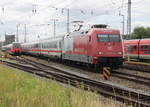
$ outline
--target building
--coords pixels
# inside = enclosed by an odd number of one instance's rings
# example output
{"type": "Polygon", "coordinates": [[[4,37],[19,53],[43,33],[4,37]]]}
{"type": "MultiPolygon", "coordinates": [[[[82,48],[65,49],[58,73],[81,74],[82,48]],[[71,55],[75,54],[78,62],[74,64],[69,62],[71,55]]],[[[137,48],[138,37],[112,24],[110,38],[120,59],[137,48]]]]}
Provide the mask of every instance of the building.
{"type": "Polygon", "coordinates": [[[3,42],[1,40],[0,43],[0,50],[3,45],[3,42]]]}
{"type": "Polygon", "coordinates": [[[11,44],[13,42],[15,42],[15,35],[5,35],[5,40],[4,45],[11,44]]]}

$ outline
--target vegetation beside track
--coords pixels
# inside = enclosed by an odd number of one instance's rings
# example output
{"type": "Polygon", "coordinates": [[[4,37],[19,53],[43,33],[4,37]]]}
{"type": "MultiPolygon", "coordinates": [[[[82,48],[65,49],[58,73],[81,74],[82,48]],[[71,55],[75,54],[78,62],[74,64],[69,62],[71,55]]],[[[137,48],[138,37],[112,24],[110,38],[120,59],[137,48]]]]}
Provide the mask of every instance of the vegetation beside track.
{"type": "Polygon", "coordinates": [[[73,88],[70,86],[66,86],[69,88],[66,88],[61,85],[60,84],[53,81],[49,81],[41,79],[36,76],[35,77],[24,72],[19,72],[18,70],[11,68],[6,67],[8,66],[2,65],[0,63],[0,107],[83,107],[81,106],[88,107],[115,107],[118,105],[114,103],[116,102],[110,101],[104,101],[106,102],[100,101],[100,97],[95,94],[81,90],[73,88]]]}

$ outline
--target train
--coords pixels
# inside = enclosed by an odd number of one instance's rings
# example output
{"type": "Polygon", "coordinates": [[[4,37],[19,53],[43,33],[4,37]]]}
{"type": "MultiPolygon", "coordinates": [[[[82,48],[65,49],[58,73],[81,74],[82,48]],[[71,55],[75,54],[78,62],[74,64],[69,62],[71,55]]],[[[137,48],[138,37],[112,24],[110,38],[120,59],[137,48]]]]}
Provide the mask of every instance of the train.
{"type": "Polygon", "coordinates": [[[23,43],[22,46],[23,52],[24,54],[28,54],[40,56],[44,56],[50,58],[54,58],[60,60],[64,62],[73,62],[78,63],[85,64],[91,67],[91,66],[95,68],[111,67],[111,69],[116,69],[120,67],[122,65],[123,61],[123,54],[122,39],[120,35],[120,31],[116,29],[114,29],[102,27],[98,25],[94,25],[88,30],[82,30],[76,31],[57,37],[50,38],[48,39],[35,42],[27,43],[23,43]]]}
{"type": "Polygon", "coordinates": [[[3,46],[2,47],[2,51],[4,51],[8,52],[8,53],[16,56],[20,56],[21,55],[23,50],[22,49],[21,43],[17,42],[13,42],[13,43],[3,46]]]}
{"type": "Polygon", "coordinates": [[[77,30],[73,32],[56,37],[48,38],[48,39],[25,43],[13,43],[2,47],[3,50],[7,51],[12,54],[15,55],[27,54],[39,56],[43,56],[47,58],[52,58],[58,60],[62,62],[75,63],[86,65],[90,66],[88,67],[94,67],[98,72],[101,68],[105,67],[109,67],[112,69],[116,69],[120,67],[123,63],[123,45],[122,38],[120,34],[120,31],[116,29],[107,28],[106,26],[102,25],[93,25],[90,29],[86,30],[77,30]]]}
{"type": "Polygon", "coordinates": [[[140,39],[126,40],[124,42],[124,48],[125,58],[129,58],[134,59],[138,61],[150,61],[150,38],[146,38],[148,39],[140,39]]]}

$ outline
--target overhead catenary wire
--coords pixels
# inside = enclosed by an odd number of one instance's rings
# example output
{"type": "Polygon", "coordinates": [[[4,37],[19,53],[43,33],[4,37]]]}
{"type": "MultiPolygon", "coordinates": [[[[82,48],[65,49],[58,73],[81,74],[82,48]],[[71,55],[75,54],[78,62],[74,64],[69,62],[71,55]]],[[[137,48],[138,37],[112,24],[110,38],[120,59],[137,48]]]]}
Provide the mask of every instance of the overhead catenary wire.
{"type": "MultiPolygon", "coordinates": [[[[21,15],[20,18],[21,19],[23,18],[25,23],[26,19],[27,20],[33,19],[38,16],[40,16],[42,12],[52,9],[55,9],[53,10],[54,12],[53,11],[52,16],[55,15],[55,10],[56,12],[57,10],[56,14],[57,13],[59,18],[63,18],[62,17],[63,16],[64,19],[65,18],[64,14],[62,15],[61,12],[62,9],[58,7],[55,8],[57,9],[53,8],[55,6],[49,5],[42,5],[38,4],[34,3],[36,4],[31,4],[31,9],[29,15],[25,14],[26,15],[21,15]],[[32,5],[35,5],[34,12],[36,14],[32,14],[32,5]]],[[[126,8],[126,2],[125,4],[124,0],[121,0],[124,2],[120,3],[122,4],[119,8],[117,5],[118,4],[121,4],[116,2],[114,1],[116,0],[111,0],[111,2],[114,2],[112,4],[116,5],[112,7],[115,9],[108,9],[103,11],[105,12],[101,13],[95,12],[96,11],[99,9],[102,9],[100,8],[96,8],[94,9],[92,8],[88,10],[88,14],[84,9],[75,9],[81,13],[81,15],[85,16],[90,15],[96,17],[96,16],[105,15],[109,15],[114,13],[112,12],[118,12],[118,10],[126,8]],[[123,8],[122,6],[123,5],[123,8]]],[[[107,5],[109,8],[109,6],[107,3],[104,7],[107,5]]],[[[71,7],[70,5],[67,7],[71,7]]],[[[71,15],[70,13],[70,17],[72,17],[71,15]]],[[[29,24],[31,23],[29,20],[29,24]]],[[[19,18],[18,16],[17,18],[19,18]]],[[[73,6],[73,3],[72,4],[73,6]]],[[[70,9],[71,11],[71,8],[70,9]]]]}
{"type": "MultiPolygon", "coordinates": [[[[37,13],[37,9],[35,9],[37,15],[38,13],[38,12],[45,10],[43,9],[38,9],[38,11],[37,13]]],[[[44,8],[46,9],[50,7],[52,7],[50,5],[46,6],[46,8],[45,7],[44,5],[43,4],[44,8]]],[[[113,1],[115,0],[111,0],[112,4],[117,4],[113,1]]],[[[39,7],[43,6],[42,5],[36,4],[34,4],[38,6],[37,7],[41,6],[39,7]]],[[[32,17],[32,15],[29,15],[29,17],[32,17]]],[[[90,12],[93,14],[95,12],[90,12]]],[[[143,1],[141,0],[137,2],[143,1]]],[[[75,0],[72,1],[74,2],[75,0]]],[[[25,16],[20,16],[23,17],[25,16]]],[[[91,10],[93,10],[92,8],[91,10]]],[[[122,1],[123,1],[124,0],[122,0],[122,1]]]]}
{"type": "Polygon", "coordinates": [[[112,0],[110,0],[113,5],[117,4],[112,0]]]}

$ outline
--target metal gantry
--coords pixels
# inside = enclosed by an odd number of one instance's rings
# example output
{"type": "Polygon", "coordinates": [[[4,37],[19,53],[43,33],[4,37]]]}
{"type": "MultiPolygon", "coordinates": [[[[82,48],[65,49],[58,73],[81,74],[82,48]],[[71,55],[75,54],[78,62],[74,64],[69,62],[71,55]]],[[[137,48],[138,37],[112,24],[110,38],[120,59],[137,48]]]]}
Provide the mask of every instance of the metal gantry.
{"type": "Polygon", "coordinates": [[[56,21],[58,21],[58,19],[51,19],[54,23],[54,28],[53,26],[54,30],[53,28],[54,37],[56,37],[56,21]]]}
{"type": "Polygon", "coordinates": [[[123,20],[122,18],[122,35],[124,35],[124,27],[125,15],[120,13],[119,12],[119,16],[122,16],[123,20]]]}
{"type": "Polygon", "coordinates": [[[128,12],[127,25],[127,35],[128,35],[127,39],[131,39],[131,0],[128,0],[128,12]]]}
{"type": "Polygon", "coordinates": [[[20,24],[17,24],[16,27],[16,42],[19,42],[19,38],[18,35],[19,37],[18,31],[20,24]]]}
{"type": "Polygon", "coordinates": [[[26,24],[24,25],[25,31],[24,43],[28,42],[27,41],[27,35],[26,28],[26,24]]]}

